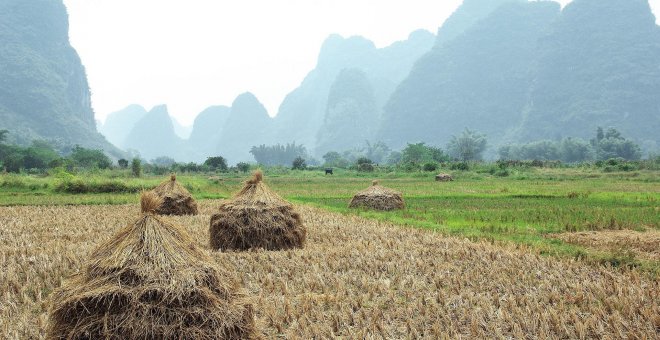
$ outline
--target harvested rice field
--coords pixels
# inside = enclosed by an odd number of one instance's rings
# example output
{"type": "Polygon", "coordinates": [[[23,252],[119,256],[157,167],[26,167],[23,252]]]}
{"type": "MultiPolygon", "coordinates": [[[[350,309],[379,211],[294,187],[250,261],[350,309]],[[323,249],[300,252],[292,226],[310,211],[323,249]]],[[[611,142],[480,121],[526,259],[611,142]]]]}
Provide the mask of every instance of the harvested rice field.
{"type": "Polygon", "coordinates": [[[568,243],[584,246],[590,249],[612,252],[627,252],[636,257],[642,258],[653,261],[660,261],[660,231],[652,229],[642,231],[626,230],[611,230],[565,233],[555,235],[551,236],[568,243]]]}
{"type": "MultiPolygon", "coordinates": [[[[209,219],[220,204],[217,200],[200,201],[198,216],[168,217],[186,228],[202,247],[252,298],[258,324],[265,338],[453,338],[625,338],[652,339],[660,337],[660,283],[656,278],[638,270],[600,266],[570,259],[539,255],[537,250],[520,246],[495,245],[444,236],[428,230],[400,227],[385,222],[338,214],[305,206],[297,206],[307,227],[307,243],[304,249],[278,252],[258,251],[239,253],[210,252],[208,244],[209,219]]],[[[139,206],[134,204],[110,206],[32,206],[0,207],[0,338],[43,338],[46,326],[49,294],[79,268],[93,248],[139,215],[139,206]]]]}

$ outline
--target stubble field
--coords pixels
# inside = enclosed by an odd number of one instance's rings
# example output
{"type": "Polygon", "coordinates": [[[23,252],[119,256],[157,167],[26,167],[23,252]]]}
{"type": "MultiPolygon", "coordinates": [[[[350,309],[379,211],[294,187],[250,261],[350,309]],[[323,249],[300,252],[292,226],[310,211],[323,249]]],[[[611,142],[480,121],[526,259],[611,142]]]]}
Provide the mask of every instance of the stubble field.
{"type": "MultiPolygon", "coordinates": [[[[655,277],[639,270],[594,265],[564,257],[540,256],[538,249],[521,244],[495,245],[482,241],[471,242],[460,237],[446,237],[430,230],[405,228],[382,221],[334,213],[306,206],[298,206],[309,230],[306,249],[281,252],[211,253],[213,257],[253,299],[258,324],[267,338],[421,338],[595,338],[628,338],[651,339],[660,337],[660,284],[655,277]]],[[[68,276],[78,269],[95,246],[138,216],[137,204],[124,205],[0,207],[0,338],[41,338],[47,322],[48,295],[68,276]]],[[[190,232],[201,247],[208,251],[208,220],[218,205],[218,200],[200,201],[201,215],[170,218],[190,232]]]]}

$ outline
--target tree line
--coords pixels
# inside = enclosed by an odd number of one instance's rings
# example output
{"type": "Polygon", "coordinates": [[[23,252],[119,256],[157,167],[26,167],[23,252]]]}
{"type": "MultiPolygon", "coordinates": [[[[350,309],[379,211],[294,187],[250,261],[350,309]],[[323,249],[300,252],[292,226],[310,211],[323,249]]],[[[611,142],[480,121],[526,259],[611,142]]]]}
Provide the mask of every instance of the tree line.
{"type": "MultiPolygon", "coordinates": [[[[254,157],[257,164],[264,166],[280,166],[303,170],[311,166],[333,167],[365,171],[371,171],[378,165],[393,165],[408,171],[420,170],[433,171],[438,168],[439,164],[448,162],[463,163],[482,160],[488,145],[486,135],[465,128],[461,134],[452,136],[445,149],[424,143],[408,143],[406,147],[399,151],[390,149],[384,142],[367,142],[361,147],[343,151],[329,151],[322,156],[322,162],[310,157],[305,146],[296,143],[253,146],[250,152],[254,157]]],[[[164,174],[170,172],[216,172],[239,171],[246,172],[252,167],[249,163],[241,162],[230,168],[224,156],[211,156],[201,164],[193,163],[179,163],[168,157],[159,157],[148,162],[138,158],[118,160],[116,166],[102,150],[93,150],[76,145],[58,152],[46,141],[35,141],[28,147],[6,144],[8,130],[0,130],[0,169],[9,172],[34,171],[43,171],[54,168],[63,168],[70,172],[79,169],[105,169],[116,167],[123,169],[130,169],[134,176],[139,176],[144,172],[156,174],[164,174]]],[[[643,156],[640,147],[632,141],[625,138],[618,130],[598,128],[590,142],[577,138],[565,138],[559,141],[544,140],[522,144],[513,144],[500,147],[497,152],[501,161],[519,160],[558,161],[565,163],[574,163],[615,159],[638,160],[643,156]]]]}

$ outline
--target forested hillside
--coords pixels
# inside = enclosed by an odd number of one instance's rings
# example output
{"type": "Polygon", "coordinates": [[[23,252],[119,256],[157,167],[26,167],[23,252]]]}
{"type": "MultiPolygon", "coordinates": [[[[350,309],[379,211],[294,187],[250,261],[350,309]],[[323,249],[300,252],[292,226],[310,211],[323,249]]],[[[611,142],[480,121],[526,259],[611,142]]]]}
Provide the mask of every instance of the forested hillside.
{"type": "Polygon", "coordinates": [[[646,0],[574,0],[560,12],[558,4],[550,2],[509,1],[453,40],[438,42],[432,51],[420,60],[389,100],[381,124],[380,139],[396,148],[414,140],[441,145],[465,127],[487,134],[490,146],[546,139],[559,140],[565,137],[589,138],[599,126],[616,128],[650,150],[657,149],[660,126],[660,38],[660,30],[646,0]]]}
{"type": "Polygon", "coordinates": [[[117,156],[121,153],[96,132],[96,125],[90,99],[90,92],[84,68],[76,51],[71,47],[68,37],[68,16],[62,1],[24,0],[2,0],[0,7],[0,128],[9,130],[8,141],[26,145],[37,139],[47,140],[59,147],[64,147],[79,144],[87,147],[100,148],[117,156]]]}

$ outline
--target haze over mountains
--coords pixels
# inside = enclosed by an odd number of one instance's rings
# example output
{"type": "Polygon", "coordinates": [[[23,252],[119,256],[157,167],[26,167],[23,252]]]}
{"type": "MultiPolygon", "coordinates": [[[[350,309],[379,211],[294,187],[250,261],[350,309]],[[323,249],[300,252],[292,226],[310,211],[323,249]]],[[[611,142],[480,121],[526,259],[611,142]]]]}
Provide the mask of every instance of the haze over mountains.
{"type": "MultiPolygon", "coordinates": [[[[658,151],[660,119],[660,33],[647,0],[574,0],[562,10],[558,4],[550,1],[500,0],[467,0],[439,29],[436,35],[426,31],[412,32],[408,39],[380,49],[365,38],[333,35],[327,38],[319,53],[317,65],[285,99],[273,119],[252,93],[243,93],[229,106],[213,106],[198,115],[190,133],[173,121],[164,105],[148,110],[136,104],[109,115],[99,129],[113,144],[124,150],[134,150],[147,160],[166,155],[180,161],[202,161],[210,156],[222,155],[232,163],[254,160],[249,153],[251,146],[292,143],[303,144],[313,156],[319,158],[328,151],[342,151],[363,145],[365,141],[383,141],[395,150],[413,142],[424,142],[442,147],[465,128],[485,133],[491,146],[547,139],[556,140],[566,137],[590,138],[598,126],[617,128],[625,135],[653,151],[658,151]]],[[[65,11],[59,2],[11,0],[0,4],[31,18],[0,15],[0,40],[9,42],[13,48],[0,47],[4,81],[0,83],[0,128],[8,128],[19,142],[27,143],[35,138],[55,139],[116,151],[96,133],[83,67],[67,40],[65,11]],[[43,32],[50,24],[58,29],[43,32]]]]}

